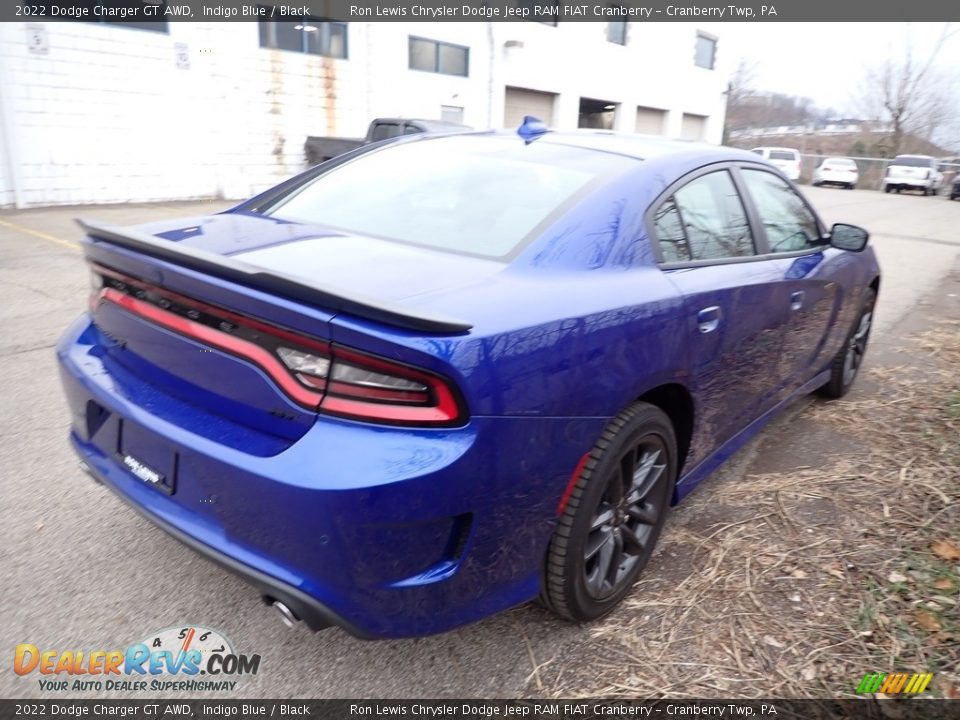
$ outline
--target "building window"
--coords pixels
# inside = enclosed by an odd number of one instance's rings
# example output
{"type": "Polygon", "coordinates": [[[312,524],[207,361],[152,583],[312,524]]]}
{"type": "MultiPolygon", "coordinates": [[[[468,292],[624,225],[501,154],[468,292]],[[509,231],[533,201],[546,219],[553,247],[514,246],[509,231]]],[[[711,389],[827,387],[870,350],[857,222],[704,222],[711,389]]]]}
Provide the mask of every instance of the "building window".
{"type": "Polygon", "coordinates": [[[303,16],[293,21],[259,21],[260,46],[263,47],[343,59],[347,58],[347,23],[330,21],[310,16],[303,16]]]}
{"type": "Polygon", "coordinates": [[[607,40],[610,42],[622,45],[626,45],[627,35],[627,22],[607,22],[607,40]]]}
{"type": "Polygon", "coordinates": [[[702,68],[714,70],[716,53],[717,39],[701,32],[698,32],[696,37],[695,56],[695,65],[702,68]]]}
{"type": "Polygon", "coordinates": [[[409,68],[429,72],[468,77],[469,48],[462,46],[411,36],[409,40],[409,68]]]}
{"type": "MultiPolygon", "coordinates": [[[[96,24],[122,27],[164,33],[169,33],[168,22],[163,19],[167,4],[167,0],[163,0],[158,3],[139,0],[129,0],[124,4],[124,8],[137,9],[136,17],[141,19],[123,20],[101,19],[111,17],[103,14],[88,21],[96,24]]],[[[114,10],[117,3],[110,3],[99,0],[95,5],[106,10],[114,10]]]]}

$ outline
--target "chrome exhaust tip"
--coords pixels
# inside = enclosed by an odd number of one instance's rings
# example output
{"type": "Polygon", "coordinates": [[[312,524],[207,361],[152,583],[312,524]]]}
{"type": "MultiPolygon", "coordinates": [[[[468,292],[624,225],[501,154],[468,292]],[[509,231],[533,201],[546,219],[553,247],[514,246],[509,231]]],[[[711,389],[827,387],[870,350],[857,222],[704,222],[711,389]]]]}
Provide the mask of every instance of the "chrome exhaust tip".
{"type": "Polygon", "coordinates": [[[299,620],[299,619],[291,609],[283,603],[275,599],[271,604],[280,616],[281,621],[286,627],[291,629],[295,628],[299,620]]]}

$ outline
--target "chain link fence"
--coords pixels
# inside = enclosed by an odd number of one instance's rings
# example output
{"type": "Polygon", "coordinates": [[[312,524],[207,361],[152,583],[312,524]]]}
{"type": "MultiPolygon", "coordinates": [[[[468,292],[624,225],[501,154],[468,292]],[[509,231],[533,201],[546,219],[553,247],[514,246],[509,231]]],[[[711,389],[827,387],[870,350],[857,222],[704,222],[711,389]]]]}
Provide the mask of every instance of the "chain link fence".
{"type": "MultiPolygon", "coordinates": [[[[892,162],[893,158],[854,157],[849,157],[857,163],[859,175],[857,189],[882,190],[882,180],[886,173],[886,169],[892,162]]],[[[810,184],[815,170],[827,157],[840,157],[836,155],[824,155],[802,154],[800,183],[810,184]]],[[[949,194],[949,189],[955,177],[960,173],[960,158],[957,162],[941,162],[938,166],[943,178],[940,194],[949,194]]]]}

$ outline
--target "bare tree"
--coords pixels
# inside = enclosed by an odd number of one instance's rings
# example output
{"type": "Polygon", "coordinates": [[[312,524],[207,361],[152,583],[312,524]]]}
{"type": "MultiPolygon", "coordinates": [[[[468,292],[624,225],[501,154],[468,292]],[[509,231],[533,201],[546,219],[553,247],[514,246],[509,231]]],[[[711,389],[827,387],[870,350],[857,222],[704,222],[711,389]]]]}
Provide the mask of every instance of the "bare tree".
{"type": "Polygon", "coordinates": [[[946,23],[931,49],[925,53],[917,51],[908,38],[902,58],[890,57],[879,65],[868,70],[858,100],[861,109],[873,119],[889,124],[891,152],[895,155],[903,150],[906,135],[913,134],[925,140],[931,140],[938,130],[957,119],[956,101],[951,86],[954,80],[937,66],[936,62],[943,48],[958,32],[946,23]]]}
{"type": "Polygon", "coordinates": [[[767,91],[758,91],[754,86],[757,64],[741,59],[728,84],[724,134],[724,143],[729,143],[731,131],[749,128],[760,128],[785,125],[804,125],[816,119],[820,113],[813,105],[813,101],[808,98],[767,91]]]}
{"type": "Polygon", "coordinates": [[[742,112],[745,102],[754,91],[753,87],[756,73],[756,62],[750,63],[742,57],[728,83],[726,94],[726,109],[722,144],[728,144],[731,129],[736,129],[743,124],[742,112]]]}

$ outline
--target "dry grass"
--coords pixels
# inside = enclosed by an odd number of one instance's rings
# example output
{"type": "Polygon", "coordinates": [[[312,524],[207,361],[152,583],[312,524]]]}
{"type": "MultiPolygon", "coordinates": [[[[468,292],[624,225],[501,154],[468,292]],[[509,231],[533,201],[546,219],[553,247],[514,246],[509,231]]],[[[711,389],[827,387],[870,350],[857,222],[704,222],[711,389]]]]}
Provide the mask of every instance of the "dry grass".
{"type": "Polygon", "coordinates": [[[910,341],[917,366],[870,369],[881,390],[854,400],[812,403],[801,416],[834,429],[862,452],[818,460],[824,466],[747,477],[738,483],[725,482],[691,498],[697,506],[670,527],[663,540],[667,555],[659,570],[645,574],[624,608],[593,630],[589,655],[582,647],[545,681],[539,674],[537,683],[557,696],[692,697],[848,697],[867,671],[936,672],[930,695],[960,695],[960,609],[960,557],[951,554],[960,544],[960,322],[943,323],[910,341]],[[698,520],[705,513],[719,522],[698,520]]]}

